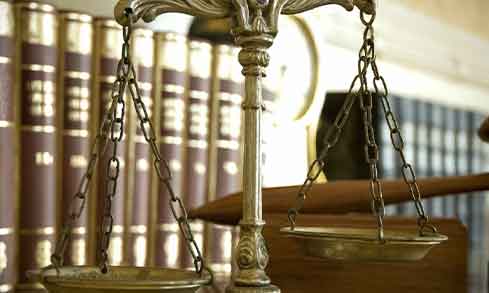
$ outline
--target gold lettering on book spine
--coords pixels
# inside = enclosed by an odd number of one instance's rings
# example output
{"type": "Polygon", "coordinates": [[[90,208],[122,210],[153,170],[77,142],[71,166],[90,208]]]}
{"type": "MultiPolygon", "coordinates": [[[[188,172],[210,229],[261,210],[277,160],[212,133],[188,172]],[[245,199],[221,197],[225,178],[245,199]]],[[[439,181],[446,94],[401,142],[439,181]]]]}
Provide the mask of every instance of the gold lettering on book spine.
{"type": "Polygon", "coordinates": [[[71,245],[71,262],[75,265],[85,265],[87,260],[86,259],[86,243],[85,239],[73,239],[71,245]]]}
{"type": "Polygon", "coordinates": [[[57,43],[57,31],[58,23],[54,7],[45,4],[29,3],[28,4],[20,4],[21,8],[26,8],[26,5],[29,10],[23,9],[21,17],[25,20],[21,27],[22,33],[22,40],[27,43],[49,46],[55,46],[57,43]]]}
{"type": "Polygon", "coordinates": [[[147,244],[146,236],[144,235],[137,235],[134,241],[133,249],[134,261],[135,265],[139,267],[143,267],[145,265],[147,252],[146,250],[147,244]]]}
{"type": "Polygon", "coordinates": [[[6,269],[8,265],[7,246],[8,245],[4,242],[0,242],[0,277],[6,269]]]}
{"type": "Polygon", "coordinates": [[[48,240],[40,240],[36,245],[35,254],[35,258],[36,264],[38,268],[42,268],[48,266],[50,263],[50,258],[52,251],[52,243],[48,240]]]}
{"type": "Polygon", "coordinates": [[[99,40],[97,44],[100,48],[101,57],[106,58],[115,59],[119,59],[121,51],[120,46],[123,42],[122,31],[121,27],[114,21],[109,19],[105,19],[97,21],[97,25],[100,29],[103,36],[99,40]]]}
{"type": "Polygon", "coordinates": [[[11,37],[14,35],[14,26],[15,28],[14,20],[14,16],[13,7],[11,3],[3,1],[0,1],[0,36],[4,36],[11,37]]]}
{"type": "Polygon", "coordinates": [[[26,83],[25,86],[30,103],[29,108],[29,113],[34,117],[45,117],[49,118],[55,116],[55,87],[54,82],[50,81],[42,80],[34,80],[26,83]]]}
{"type": "Polygon", "coordinates": [[[84,14],[72,13],[68,12],[63,14],[64,20],[66,38],[65,51],[70,52],[86,55],[91,54],[92,50],[93,29],[92,22],[92,17],[88,15],[84,14]]]}

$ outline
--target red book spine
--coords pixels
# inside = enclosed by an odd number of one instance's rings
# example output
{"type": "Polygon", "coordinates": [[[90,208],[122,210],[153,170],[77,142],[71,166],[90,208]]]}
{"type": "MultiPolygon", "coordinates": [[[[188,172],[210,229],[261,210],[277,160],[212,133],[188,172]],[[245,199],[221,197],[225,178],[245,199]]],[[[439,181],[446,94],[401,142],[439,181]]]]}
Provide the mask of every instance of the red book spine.
{"type": "MultiPolygon", "coordinates": [[[[208,42],[197,40],[191,40],[189,43],[189,66],[188,70],[190,76],[189,89],[187,93],[187,101],[185,127],[185,145],[184,176],[183,193],[187,209],[196,208],[206,203],[208,190],[208,154],[210,99],[211,84],[212,54],[212,46],[208,42]]],[[[191,228],[194,237],[202,253],[204,248],[204,223],[201,221],[195,221],[191,223],[191,228]]],[[[182,243],[182,266],[185,268],[194,268],[193,260],[184,243],[182,243]]]]}
{"type": "MultiPolygon", "coordinates": [[[[184,154],[182,149],[185,108],[185,92],[187,76],[187,39],[183,36],[171,33],[158,34],[157,42],[158,84],[158,104],[157,108],[160,127],[160,136],[159,143],[162,156],[168,161],[172,174],[171,184],[176,195],[181,196],[183,172],[182,160],[184,154]]],[[[178,226],[171,213],[169,204],[170,196],[162,182],[158,182],[156,229],[155,260],[155,265],[166,267],[179,267],[181,263],[181,241],[178,226]]],[[[161,170],[165,170],[164,165],[161,170]]]]}
{"type": "MultiPolygon", "coordinates": [[[[95,21],[97,46],[96,53],[96,67],[97,77],[94,93],[94,104],[98,103],[98,119],[100,125],[111,102],[112,85],[116,78],[116,73],[117,65],[121,56],[122,36],[122,29],[114,20],[108,19],[98,19],[95,21]]],[[[124,249],[123,245],[124,239],[125,212],[126,176],[126,155],[127,137],[125,136],[122,141],[117,144],[117,155],[120,162],[120,171],[117,183],[117,187],[115,196],[112,201],[112,213],[114,220],[109,249],[109,264],[115,266],[123,264],[124,256],[124,249]]],[[[97,196],[96,219],[97,258],[99,257],[101,234],[105,204],[106,191],[107,165],[111,157],[113,145],[109,138],[106,154],[101,154],[98,166],[98,187],[97,196]]],[[[130,104],[125,104],[127,109],[130,104]]],[[[128,121],[127,116],[124,121],[128,121]]]]}
{"type": "MultiPolygon", "coordinates": [[[[241,74],[241,67],[237,60],[240,49],[226,45],[217,45],[214,50],[213,97],[212,121],[211,148],[210,156],[213,175],[210,181],[209,197],[211,201],[241,190],[241,155],[240,148],[241,126],[241,109],[243,86],[243,78],[241,74]]],[[[232,269],[233,235],[233,228],[219,225],[209,225],[207,235],[207,259],[212,270],[217,273],[230,274],[232,269]]]]}
{"type": "MultiPolygon", "coordinates": [[[[41,268],[50,264],[50,257],[55,245],[57,175],[56,169],[57,143],[56,110],[57,36],[57,17],[55,8],[49,5],[30,2],[17,3],[18,12],[17,19],[18,20],[20,65],[20,110],[21,126],[20,141],[21,145],[20,152],[20,174],[22,182],[20,186],[20,228],[19,250],[23,253],[19,255],[19,276],[21,284],[27,284],[26,271],[41,268]]],[[[27,287],[32,288],[36,285],[19,285],[19,288],[27,287]]]]}
{"type": "MultiPolygon", "coordinates": [[[[136,266],[145,266],[147,262],[148,231],[149,217],[149,203],[151,191],[153,165],[152,161],[151,148],[145,139],[144,134],[139,125],[139,120],[130,97],[128,97],[128,105],[131,110],[130,132],[129,161],[131,167],[128,171],[129,189],[128,200],[128,216],[129,220],[128,229],[128,242],[126,246],[126,255],[128,259],[128,264],[136,266]]],[[[153,117],[153,102],[154,56],[153,52],[154,48],[153,32],[146,29],[136,29],[133,33],[133,59],[137,68],[137,78],[142,98],[149,116],[153,117]]]]}
{"type": "MultiPolygon", "coordinates": [[[[82,177],[88,165],[90,158],[90,141],[91,101],[92,41],[93,33],[91,16],[72,12],[62,12],[60,16],[60,53],[59,95],[63,105],[62,158],[62,169],[63,173],[62,180],[62,222],[66,221],[69,217],[71,200],[78,190],[78,188],[82,177]]],[[[65,265],[87,265],[88,218],[86,209],[74,226],[72,233],[71,240],[65,255],[65,265]]]]}
{"type": "Polygon", "coordinates": [[[14,37],[14,12],[12,4],[4,1],[0,1],[0,11],[4,11],[4,17],[0,19],[0,130],[0,179],[0,292],[12,292],[17,279],[16,240],[15,234],[17,213],[17,204],[16,197],[18,185],[18,176],[16,176],[18,171],[18,154],[16,146],[18,139],[17,125],[15,112],[16,110],[14,90],[14,61],[15,42],[14,37]]]}

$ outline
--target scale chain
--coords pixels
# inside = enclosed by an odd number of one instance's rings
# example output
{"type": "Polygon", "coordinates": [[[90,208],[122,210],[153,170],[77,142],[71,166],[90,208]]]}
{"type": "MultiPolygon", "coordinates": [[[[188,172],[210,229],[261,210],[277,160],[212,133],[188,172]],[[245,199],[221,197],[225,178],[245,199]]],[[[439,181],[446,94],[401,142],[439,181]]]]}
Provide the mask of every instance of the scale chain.
{"type": "MultiPolygon", "coordinates": [[[[156,171],[159,181],[165,186],[170,197],[169,201],[171,212],[178,224],[180,230],[184,237],[188,249],[193,259],[196,272],[202,273],[204,269],[210,273],[210,272],[205,266],[201,251],[194,237],[189,223],[188,214],[182,199],[175,193],[171,184],[172,175],[168,161],[162,157],[158,146],[157,145],[155,131],[145,105],[141,97],[136,75],[136,71],[132,62],[130,62],[130,66],[128,74],[129,89],[135,110],[139,120],[140,127],[148,144],[150,145],[154,159],[153,165],[156,171]]],[[[126,9],[126,14],[129,20],[128,24],[129,36],[132,29],[133,22],[131,9],[126,9]]],[[[129,49],[129,42],[126,47],[129,49]]]]}
{"type": "Polygon", "coordinates": [[[378,163],[379,159],[379,148],[375,136],[375,131],[373,125],[373,114],[374,100],[369,88],[367,80],[367,72],[369,67],[375,60],[376,56],[375,51],[374,34],[374,30],[372,25],[375,19],[375,12],[367,22],[362,11],[360,15],[362,23],[366,26],[363,35],[363,43],[359,51],[358,70],[361,85],[359,94],[360,104],[360,108],[362,112],[362,118],[364,126],[365,145],[364,148],[366,162],[369,166],[370,176],[369,192],[371,197],[371,209],[377,220],[378,236],[379,241],[384,241],[384,230],[383,219],[385,215],[385,208],[382,185],[379,179],[378,163]]]}
{"type": "Polygon", "coordinates": [[[373,213],[377,216],[378,236],[379,241],[384,241],[383,218],[385,214],[385,207],[382,189],[382,184],[379,178],[378,162],[379,158],[379,149],[375,139],[375,132],[373,126],[373,112],[374,100],[368,86],[367,75],[369,66],[374,74],[373,82],[375,97],[381,99],[382,107],[390,132],[391,141],[394,148],[398,153],[402,162],[401,171],[403,178],[409,189],[410,194],[414,202],[418,215],[418,224],[420,235],[427,227],[432,233],[437,233],[436,228],[430,224],[421,201],[421,195],[413,167],[407,160],[404,151],[404,142],[397,119],[392,111],[388,97],[388,88],[384,78],[380,73],[376,61],[376,57],[373,24],[376,16],[375,11],[368,20],[362,10],[359,17],[365,26],[363,37],[363,43],[359,52],[358,73],[354,78],[342,107],[324,140],[324,147],[317,159],[311,164],[305,181],[299,190],[294,208],[289,209],[288,214],[289,222],[293,231],[296,224],[296,218],[303,206],[308,193],[326,165],[329,151],[337,144],[344,126],[348,120],[352,106],[357,98],[360,100],[360,106],[364,128],[364,132],[366,143],[364,149],[366,161],[370,170],[370,182],[369,189],[372,199],[371,205],[373,213]],[[355,85],[359,79],[360,87],[358,91],[354,92],[355,85]]]}
{"type": "Polygon", "coordinates": [[[181,231],[185,238],[188,249],[194,261],[195,268],[198,273],[202,273],[204,269],[212,275],[210,271],[205,266],[203,257],[191,230],[186,209],[182,199],[176,195],[171,185],[172,176],[168,161],[162,158],[156,142],[156,135],[146,108],[142,99],[137,81],[135,68],[130,55],[130,44],[133,20],[131,9],[126,9],[125,13],[129,20],[128,25],[123,27],[123,37],[122,56],[117,68],[117,78],[112,87],[112,101],[92,146],[91,158],[86,172],[82,178],[78,191],[72,199],[70,216],[63,229],[62,235],[57,243],[55,251],[51,258],[52,265],[47,268],[54,267],[59,273],[59,267],[63,265],[64,254],[74,222],[79,219],[85,208],[87,196],[94,170],[101,152],[105,153],[109,137],[113,145],[111,157],[107,163],[106,182],[106,193],[101,244],[101,257],[100,266],[102,273],[108,273],[108,250],[110,243],[110,238],[113,228],[113,217],[111,212],[112,200],[116,193],[117,181],[120,170],[120,162],[117,156],[117,145],[123,138],[125,109],[124,92],[129,88],[142,131],[146,140],[151,147],[154,158],[154,167],[159,179],[165,186],[170,196],[169,202],[172,214],[177,222],[181,231]],[[81,203],[76,207],[76,201],[81,198],[81,203]],[[110,129],[110,137],[108,134],[110,129]]]}
{"type": "Polygon", "coordinates": [[[70,211],[69,215],[62,229],[60,237],[57,242],[54,252],[51,257],[51,267],[58,269],[64,262],[65,251],[72,232],[73,226],[80,217],[85,209],[89,190],[93,178],[93,174],[99,158],[101,154],[105,154],[109,137],[108,133],[112,126],[113,121],[111,118],[117,107],[118,97],[116,96],[112,98],[110,106],[104,116],[103,122],[98,131],[94,141],[91,146],[90,159],[85,172],[83,175],[78,187],[78,190],[72,198],[69,209],[70,211]]]}
{"type": "Polygon", "coordinates": [[[324,147],[317,159],[316,158],[309,168],[306,179],[301,187],[300,187],[296,202],[294,207],[288,210],[288,217],[292,230],[295,228],[297,217],[304,205],[308,193],[326,165],[329,152],[329,150],[336,146],[338,142],[344,127],[349,119],[351,111],[357,97],[353,90],[360,77],[356,76],[353,81],[350,87],[349,92],[344,102],[340,111],[336,117],[333,124],[326,135],[324,141],[324,147]]]}
{"type": "MultiPolygon", "coordinates": [[[[402,162],[401,173],[405,182],[408,187],[411,196],[414,202],[416,210],[418,214],[418,225],[421,236],[426,228],[430,230],[434,233],[437,233],[437,229],[433,225],[429,224],[429,219],[426,215],[424,209],[421,199],[421,194],[414,169],[410,163],[408,162],[404,152],[404,140],[396,117],[392,110],[388,96],[389,94],[387,84],[384,78],[380,73],[376,62],[375,53],[375,49],[373,49],[373,53],[374,57],[371,62],[371,68],[374,76],[373,79],[374,92],[376,97],[381,99],[382,108],[384,113],[384,117],[389,128],[391,141],[393,147],[398,154],[402,162]]],[[[362,13],[362,22],[368,26],[372,26],[373,22],[373,18],[369,22],[365,21],[362,13]]],[[[373,41],[373,34],[372,36],[372,43],[373,41]]]]}

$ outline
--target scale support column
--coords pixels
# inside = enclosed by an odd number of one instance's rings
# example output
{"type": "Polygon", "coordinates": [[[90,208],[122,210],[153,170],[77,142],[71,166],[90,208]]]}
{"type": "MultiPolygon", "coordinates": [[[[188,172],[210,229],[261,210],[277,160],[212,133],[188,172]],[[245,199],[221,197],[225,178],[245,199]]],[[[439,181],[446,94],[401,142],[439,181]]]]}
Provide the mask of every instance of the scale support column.
{"type": "Polygon", "coordinates": [[[128,20],[124,12],[126,8],[131,8],[136,21],[140,18],[147,22],[151,22],[160,14],[171,12],[178,12],[196,16],[212,18],[220,18],[231,17],[233,22],[231,32],[237,45],[242,48],[239,57],[239,61],[243,67],[243,73],[245,77],[245,98],[243,103],[245,131],[244,136],[243,197],[242,201],[243,209],[243,215],[240,224],[240,239],[235,259],[239,269],[231,284],[226,291],[230,293],[259,293],[270,292],[277,293],[281,290],[272,284],[265,271],[269,258],[262,230],[265,224],[262,218],[262,186],[261,161],[262,157],[261,142],[261,124],[263,108],[262,91],[262,81],[265,77],[265,69],[269,62],[270,57],[267,51],[278,31],[278,22],[280,14],[296,14],[329,4],[338,4],[350,11],[356,6],[367,13],[372,13],[375,9],[375,0],[120,0],[115,7],[115,18],[122,25],[127,24],[128,20]]]}
{"type": "Polygon", "coordinates": [[[262,218],[262,151],[261,147],[262,135],[262,115],[264,108],[262,93],[262,79],[266,77],[265,70],[269,63],[270,57],[267,50],[272,44],[276,31],[270,24],[263,12],[269,4],[268,0],[251,0],[240,3],[241,11],[245,11],[242,23],[236,21],[232,31],[236,44],[242,48],[239,54],[239,61],[243,68],[242,72],[245,77],[245,93],[242,108],[244,112],[243,179],[243,196],[242,200],[243,214],[240,223],[240,238],[236,252],[235,258],[238,270],[232,283],[227,289],[227,293],[250,292],[280,292],[278,287],[271,285],[271,281],[265,271],[269,258],[266,245],[262,233],[264,222],[262,218]]]}

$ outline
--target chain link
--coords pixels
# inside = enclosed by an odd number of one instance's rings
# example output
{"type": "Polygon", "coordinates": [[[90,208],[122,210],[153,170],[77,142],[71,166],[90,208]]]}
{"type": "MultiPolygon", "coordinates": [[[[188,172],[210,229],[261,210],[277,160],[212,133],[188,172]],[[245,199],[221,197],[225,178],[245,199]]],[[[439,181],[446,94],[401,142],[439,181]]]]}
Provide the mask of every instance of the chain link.
{"type": "Polygon", "coordinates": [[[101,154],[105,154],[109,138],[112,143],[112,150],[111,157],[107,163],[105,203],[103,218],[100,257],[100,268],[103,274],[108,272],[108,251],[114,220],[111,209],[112,201],[116,194],[117,188],[117,182],[120,172],[121,164],[117,154],[118,143],[122,141],[124,134],[124,124],[125,108],[124,93],[128,87],[139,121],[139,125],[147,142],[150,146],[154,157],[154,167],[159,179],[167,189],[170,196],[169,202],[172,214],[177,222],[186,242],[189,251],[194,261],[195,270],[199,273],[206,271],[212,276],[211,271],[205,267],[205,263],[190,226],[187,211],[181,198],[176,195],[171,185],[172,176],[168,161],[162,158],[156,140],[156,135],[147,110],[141,97],[134,66],[132,62],[130,53],[131,49],[130,45],[133,22],[132,11],[128,8],[125,13],[129,20],[128,25],[123,27],[123,42],[121,57],[117,67],[117,78],[113,85],[111,97],[112,101],[105,115],[98,133],[92,146],[90,162],[80,183],[78,191],[74,196],[71,203],[70,215],[63,228],[54,253],[51,257],[51,266],[59,272],[59,267],[63,266],[64,254],[73,226],[83,212],[86,205],[87,195],[95,167],[101,154]]]}
{"type": "Polygon", "coordinates": [[[109,132],[112,127],[113,120],[111,118],[117,108],[118,101],[118,97],[112,97],[111,103],[104,116],[102,123],[92,144],[90,154],[90,159],[86,170],[82,177],[77,190],[70,203],[69,214],[62,229],[61,234],[56,244],[55,250],[51,257],[51,266],[58,270],[63,265],[66,248],[75,224],[81,216],[86,206],[88,195],[96,165],[100,156],[106,153],[107,148],[107,144],[109,140],[109,132]]]}
{"type": "Polygon", "coordinates": [[[407,160],[404,150],[405,143],[396,117],[392,110],[389,99],[389,91],[385,79],[380,73],[375,58],[374,58],[371,64],[372,71],[374,76],[373,79],[374,90],[376,97],[381,99],[382,108],[384,113],[384,116],[390,131],[390,136],[393,147],[398,154],[401,160],[401,174],[409,190],[409,192],[414,203],[418,216],[417,224],[421,235],[427,230],[432,233],[437,233],[437,229],[429,223],[429,219],[426,215],[421,199],[421,194],[414,169],[412,165],[407,160]]]}
{"type": "Polygon", "coordinates": [[[369,166],[370,174],[369,192],[371,196],[371,209],[377,220],[379,241],[384,241],[384,233],[383,220],[385,213],[385,206],[383,196],[382,184],[379,178],[378,164],[379,158],[379,148],[375,138],[375,131],[373,125],[373,115],[374,99],[368,85],[367,73],[370,66],[374,76],[373,81],[374,92],[376,99],[381,99],[382,106],[389,129],[393,147],[398,152],[402,162],[401,172],[408,187],[418,213],[418,225],[421,236],[426,230],[437,234],[436,228],[430,224],[421,201],[421,195],[414,170],[411,164],[407,162],[404,152],[404,140],[401,134],[398,121],[392,111],[388,98],[389,93],[385,79],[380,75],[376,60],[376,56],[373,24],[376,17],[375,12],[368,17],[362,10],[360,18],[365,27],[363,35],[363,43],[359,51],[358,68],[358,73],[354,78],[342,107],[324,140],[324,147],[317,159],[311,164],[305,181],[299,190],[295,206],[288,211],[289,222],[293,230],[296,225],[296,219],[303,206],[308,193],[326,165],[329,151],[337,144],[344,126],[349,118],[352,106],[358,98],[364,126],[365,144],[364,149],[366,161],[369,166]],[[355,91],[356,83],[360,82],[359,89],[355,91]]]}
{"type": "Polygon", "coordinates": [[[329,152],[338,142],[344,127],[349,119],[351,111],[357,97],[353,90],[360,77],[356,76],[351,84],[349,92],[338,115],[337,115],[333,124],[326,134],[324,141],[324,148],[318,157],[311,165],[308,171],[307,177],[303,184],[300,188],[294,207],[288,210],[288,218],[292,229],[294,229],[296,224],[296,219],[304,205],[308,193],[326,165],[329,152]]]}
{"type": "MultiPolygon", "coordinates": [[[[181,198],[175,193],[171,184],[172,175],[168,161],[162,158],[156,139],[156,135],[152,123],[145,105],[141,97],[136,75],[136,70],[130,61],[129,76],[129,89],[138,119],[140,128],[148,144],[150,145],[154,159],[153,164],[160,182],[165,186],[170,197],[169,202],[172,215],[177,222],[181,232],[184,237],[188,249],[193,259],[196,272],[202,273],[204,269],[210,273],[210,270],[206,269],[202,254],[190,227],[187,211],[181,198]]],[[[132,17],[128,14],[129,24],[130,28],[132,25],[132,17]]]]}

